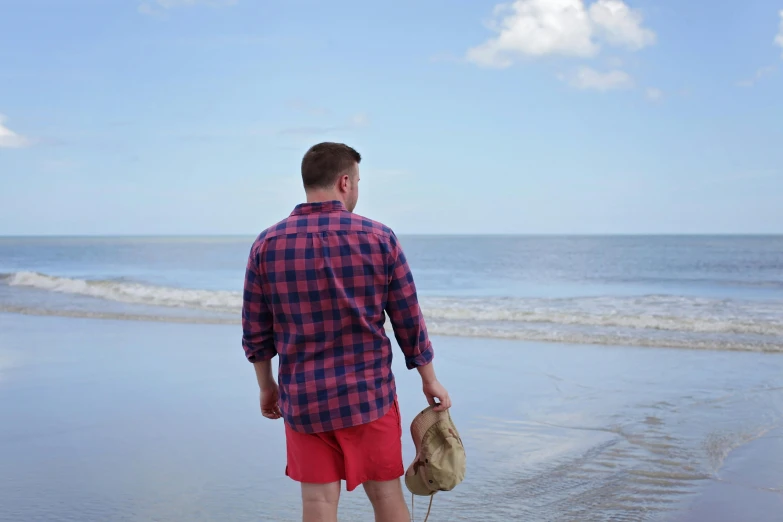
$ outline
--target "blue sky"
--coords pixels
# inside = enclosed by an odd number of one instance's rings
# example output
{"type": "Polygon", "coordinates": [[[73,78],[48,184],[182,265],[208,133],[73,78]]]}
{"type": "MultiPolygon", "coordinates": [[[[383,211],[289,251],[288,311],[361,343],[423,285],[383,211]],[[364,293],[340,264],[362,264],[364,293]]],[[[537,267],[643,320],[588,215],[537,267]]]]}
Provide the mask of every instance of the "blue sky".
{"type": "Polygon", "coordinates": [[[0,234],[254,234],[285,216],[301,198],[299,159],[310,145],[325,140],[347,142],[364,155],[358,213],[385,222],[400,233],[783,233],[783,1],[719,2],[700,0],[519,0],[505,4],[489,1],[415,1],[117,0],[0,0],[0,234]]]}

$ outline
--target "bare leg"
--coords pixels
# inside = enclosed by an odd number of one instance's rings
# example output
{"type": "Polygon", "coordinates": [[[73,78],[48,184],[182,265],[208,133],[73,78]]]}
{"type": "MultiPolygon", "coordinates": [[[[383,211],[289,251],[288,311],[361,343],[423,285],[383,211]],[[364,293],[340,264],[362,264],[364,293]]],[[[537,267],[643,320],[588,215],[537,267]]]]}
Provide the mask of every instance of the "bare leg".
{"type": "Polygon", "coordinates": [[[302,483],[303,518],[303,522],[337,522],[337,516],[339,499],[341,490],[341,482],[337,481],[329,484],[314,484],[302,483]]]}
{"type": "Polygon", "coordinates": [[[375,482],[371,481],[364,484],[364,488],[367,495],[373,506],[376,522],[410,522],[410,515],[403,494],[400,479],[384,482],[375,482]]]}

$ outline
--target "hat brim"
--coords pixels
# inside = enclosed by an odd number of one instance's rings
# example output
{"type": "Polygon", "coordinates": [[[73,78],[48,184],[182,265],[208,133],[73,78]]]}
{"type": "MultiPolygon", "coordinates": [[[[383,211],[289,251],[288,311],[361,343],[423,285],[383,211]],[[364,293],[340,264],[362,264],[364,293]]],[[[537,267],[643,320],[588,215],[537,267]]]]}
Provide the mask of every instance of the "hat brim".
{"type": "MultiPolygon", "coordinates": [[[[433,407],[429,406],[418,414],[412,422],[410,429],[416,452],[416,457],[406,471],[405,478],[406,486],[413,495],[424,496],[432,496],[437,492],[432,490],[427,483],[427,479],[421,467],[416,472],[416,463],[425,461],[421,455],[422,447],[421,449],[422,442],[427,431],[439,421],[445,419],[450,419],[449,415],[447,411],[439,412],[434,411],[433,407]]],[[[424,466],[423,462],[420,466],[424,466]]]]}
{"type": "Polygon", "coordinates": [[[441,420],[447,420],[451,419],[447,410],[440,412],[434,411],[433,407],[429,406],[418,414],[411,423],[411,433],[417,453],[419,451],[419,447],[427,431],[441,420]]]}
{"type": "Polygon", "coordinates": [[[422,472],[416,473],[414,470],[414,465],[411,465],[406,472],[405,477],[405,484],[409,491],[415,495],[420,496],[431,496],[435,494],[427,485],[426,480],[427,480],[422,472]]]}

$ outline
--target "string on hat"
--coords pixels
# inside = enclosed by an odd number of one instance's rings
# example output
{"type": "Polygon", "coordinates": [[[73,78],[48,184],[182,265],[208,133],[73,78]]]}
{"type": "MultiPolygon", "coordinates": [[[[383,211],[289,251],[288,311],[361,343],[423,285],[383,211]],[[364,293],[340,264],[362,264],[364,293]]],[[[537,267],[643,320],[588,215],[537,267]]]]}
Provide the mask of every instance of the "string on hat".
{"type": "MultiPolygon", "coordinates": [[[[428,508],[427,513],[423,522],[427,522],[430,515],[435,493],[433,493],[430,497],[429,507],[428,508]]],[[[412,522],[415,522],[414,496],[412,492],[411,497],[411,518],[412,522]]]]}

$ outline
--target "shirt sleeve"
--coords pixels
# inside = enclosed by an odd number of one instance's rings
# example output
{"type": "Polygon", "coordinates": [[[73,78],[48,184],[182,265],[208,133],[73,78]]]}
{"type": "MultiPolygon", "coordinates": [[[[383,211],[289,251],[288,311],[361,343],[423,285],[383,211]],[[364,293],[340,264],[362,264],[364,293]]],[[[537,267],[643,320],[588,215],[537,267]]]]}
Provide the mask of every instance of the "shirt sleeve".
{"type": "Polygon", "coordinates": [[[386,309],[392,325],[395,337],[405,357],[407,369],[411,369],[429,364],[434,359],[434,351],[429,338],[424,318],[419,306],[415,284],[404,253],[395,235],[392,232],[390,257],[391,261],[386,309]]]}
{"type": "Polygon", "coordinates": [[[252,363],[272,359],[277,353],[274,343],[273,320],[273,315],[263,294],[255,246],[251,251],[247,264],[243,293],[242,322],[243,331],[242,344],[246,357],[252,363]]]}

